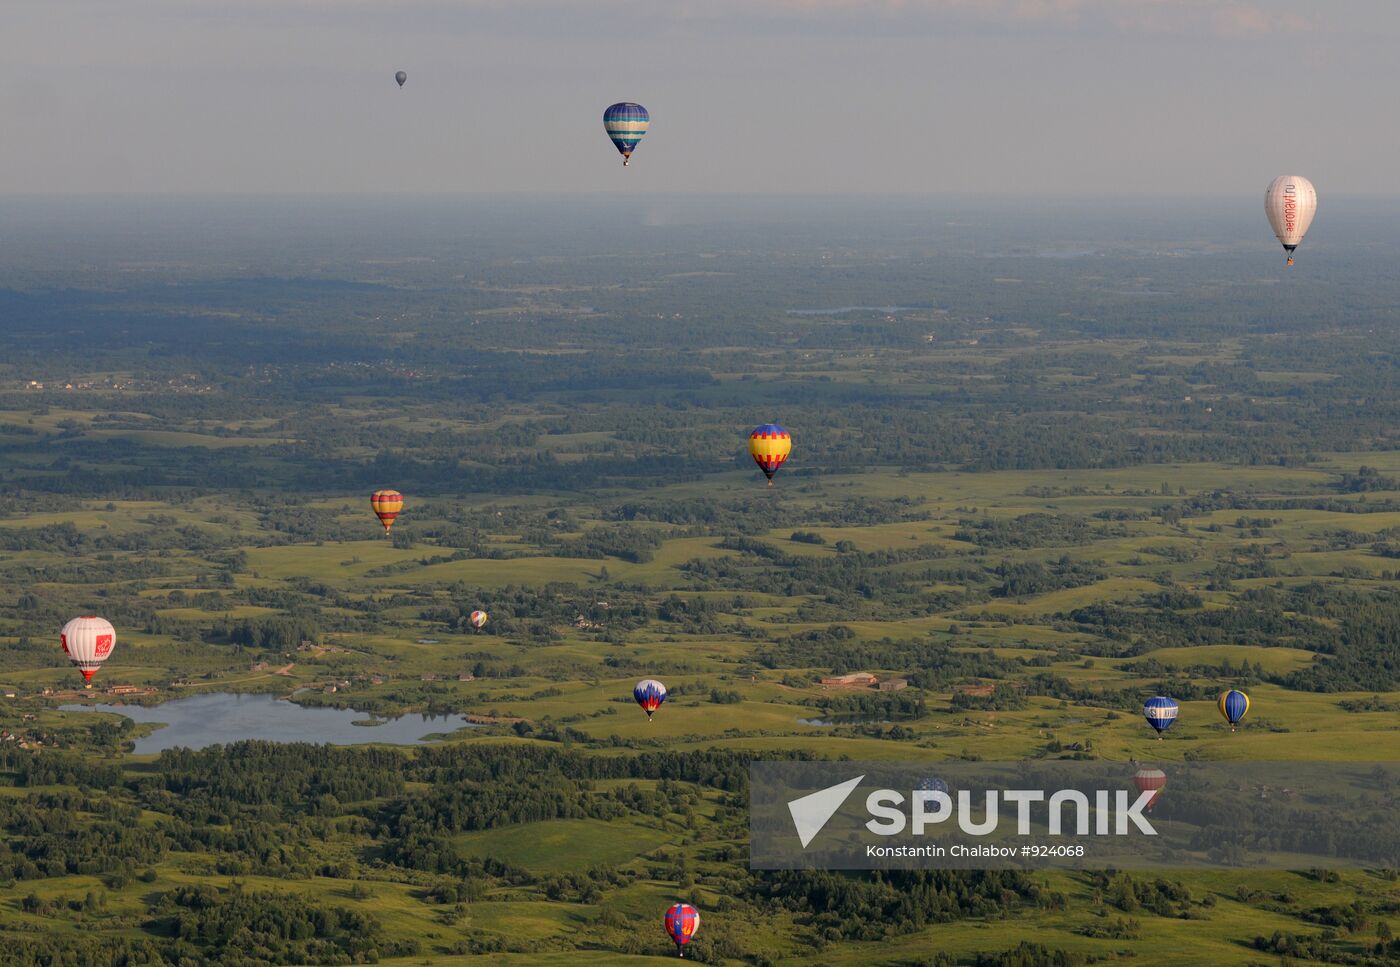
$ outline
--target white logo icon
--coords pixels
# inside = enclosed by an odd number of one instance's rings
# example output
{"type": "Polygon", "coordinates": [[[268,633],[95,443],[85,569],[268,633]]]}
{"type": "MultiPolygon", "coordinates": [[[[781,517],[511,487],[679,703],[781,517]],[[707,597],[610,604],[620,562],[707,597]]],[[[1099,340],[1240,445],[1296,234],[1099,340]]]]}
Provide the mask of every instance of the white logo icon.
{"type": "Polygon", "coordinates": [[[805,849],[866,776],[862,775],[789,802],[788,807],[802,846],[805,849]]]}

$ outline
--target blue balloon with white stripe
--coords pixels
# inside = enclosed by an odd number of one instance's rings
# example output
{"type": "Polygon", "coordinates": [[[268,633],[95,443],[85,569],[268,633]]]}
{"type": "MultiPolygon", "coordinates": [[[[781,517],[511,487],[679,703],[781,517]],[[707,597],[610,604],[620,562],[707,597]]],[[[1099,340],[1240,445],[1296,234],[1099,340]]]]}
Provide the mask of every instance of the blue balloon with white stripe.
{"type": "Polygon", "coordinates": [[[948,785],[944,779],[937,777],[925,777],[920,780],[917,786],[917,791],[937,792],[948,793],[949,789],[948,785]]]}
{"type": "Polygon", "coordinates": [[[1179,713],[1179,706],[1177,702],[1170,698],[1162,696],[1156,696],[1149,699],[1144,703],[1143,712],[1148,723],[1157,731],[1159,740],[1162,734],[1176,721],[1179,713]]]}
{"type": "Polygon", "coordinates": [[[631,155],[637,144],[646,133],[649,126],[649,113],[642,105],[632,102],[619,102],[608,107],[604,112],[603,121],[605,130],[612,142],[623,157],[623,166],[629,166],[631,155]]]}

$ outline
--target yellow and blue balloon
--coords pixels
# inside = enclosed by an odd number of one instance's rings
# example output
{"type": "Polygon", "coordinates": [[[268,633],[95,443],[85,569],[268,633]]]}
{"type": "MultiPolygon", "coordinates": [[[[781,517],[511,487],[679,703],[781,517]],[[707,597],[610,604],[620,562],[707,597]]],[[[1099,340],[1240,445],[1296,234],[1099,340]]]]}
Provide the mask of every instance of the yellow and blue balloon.
{"type": "Polygon", "coordinates": [[[1238,690],[1232,689],[1220,695],[1217,703],[1219,711],[1229,724],[1232,732],[1236,731],[1236,727],[1239,722],[1248,712],[1250,705],[1250,699],[1246,694],[1238,690]]]}

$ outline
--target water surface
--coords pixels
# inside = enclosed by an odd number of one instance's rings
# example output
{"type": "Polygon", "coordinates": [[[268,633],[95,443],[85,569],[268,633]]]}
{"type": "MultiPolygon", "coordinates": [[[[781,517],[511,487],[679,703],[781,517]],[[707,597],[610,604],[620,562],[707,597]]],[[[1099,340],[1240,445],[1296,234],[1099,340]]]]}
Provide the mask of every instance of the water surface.
{"type": "Polygon", "coordinates": [[[430,716],[411,714],[384,720],[368,728],[364,723],[374,718],[367,713],[348,709],[306,707],[269,695],[214,693],[165,702],[157,706],[117,705],[64,705],[61,710],[72,712],[107,712],[121,715],[140,723],[159,723],[166,726],[135,742],[135,754],[154,753],[177,747],[199,748],[250,739],[284,742],[305,742],[344,745],[375,743],[407,745],[424,744],[427,736],[452,732],[473,725],[460,715],[430,716]]]}

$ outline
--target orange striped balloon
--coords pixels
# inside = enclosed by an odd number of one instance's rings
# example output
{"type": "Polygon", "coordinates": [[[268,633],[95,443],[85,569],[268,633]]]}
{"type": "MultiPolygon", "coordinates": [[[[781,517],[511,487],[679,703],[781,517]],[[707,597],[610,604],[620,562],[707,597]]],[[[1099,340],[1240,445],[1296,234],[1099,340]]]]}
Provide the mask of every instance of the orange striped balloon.
{"type": "Polygon", "coordinates": [[[371,496],[371,507],[383,525],[387,537],[395,520],[403,508],[404,499],[401,493],[395,490],[377,490],[371,496]]]}

